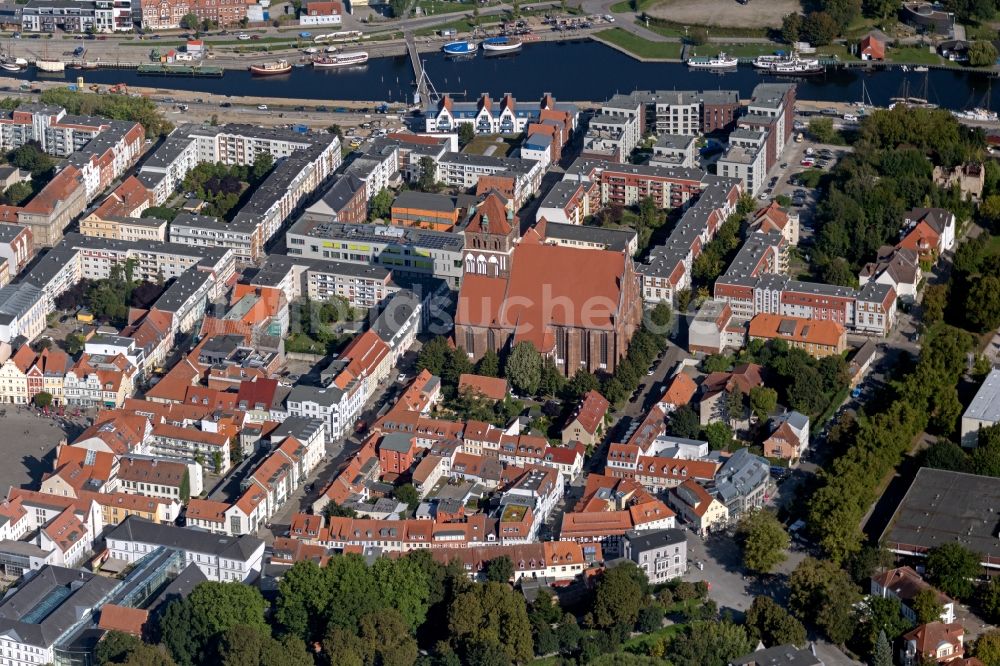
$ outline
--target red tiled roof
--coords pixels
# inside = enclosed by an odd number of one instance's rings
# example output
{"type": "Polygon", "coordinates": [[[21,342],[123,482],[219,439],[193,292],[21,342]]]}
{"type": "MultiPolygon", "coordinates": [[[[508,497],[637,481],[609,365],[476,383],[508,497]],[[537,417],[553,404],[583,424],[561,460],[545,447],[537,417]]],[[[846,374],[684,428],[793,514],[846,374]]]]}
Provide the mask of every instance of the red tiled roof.
{"type": "Polygon", "coordinates": [[[468,389],[485,397],[495,400],[503,400],[507,395],[507,380],[500,378],[496,378],[466,373],[461,373],[458,388],[459,393],[466,389],[468,389]]]}
{"type": "Polygon", "coordinates": [[[121,606],[109,603],[104,605],[101,609],[98,628],[105,630],[115,630],[141,637],[145,623],[148,619],[148,611],[143,609],[121,606]]]}
{"type": "Polygon", "coordinates": [[[592,435],[596,433],[606,414],[610,404],[601,394],[593,389],[586,394],[576,415],[574,420],[580,423],[584,430],[592,435]]]}
{"type": "Polygon", "coordinates": [[[465,277],[461,286],[456,318],[457,324],[487,327],[499,326],[514,329],[515,342],[530,340],[539,351],[548,352],[556,344],[552,326],[583,327],[594,329],[611,329],[617,316],[629,258],[622,252],[600,251],[552,245],[522,243],[514,248],[509,279],[470,275],[465,277]],[[556,302],[561,307],[551,307],[556,302]]]}

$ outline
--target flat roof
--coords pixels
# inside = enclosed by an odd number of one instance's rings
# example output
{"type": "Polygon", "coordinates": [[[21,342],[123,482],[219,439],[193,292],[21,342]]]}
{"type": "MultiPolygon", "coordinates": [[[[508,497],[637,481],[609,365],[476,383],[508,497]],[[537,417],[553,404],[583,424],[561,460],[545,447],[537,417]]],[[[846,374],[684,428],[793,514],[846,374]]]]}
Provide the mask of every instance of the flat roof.
{"type": "Polygon", "coordinates": [[[1000,561],[1000,478],[990,477],[925,467],[920,469],[896,510],[882,537],[890,549],[897,552],[920,553],[947,543],[958,543],[985,558],[992,558],[995,566],[1000,561]]]}
{"type": "Polygon", "coordinates": [[[964,413],[963,417],[982,421],[995,422],[1000,421],[1000,370],[994,368],[983,382],[969,406],[964,413]]]}

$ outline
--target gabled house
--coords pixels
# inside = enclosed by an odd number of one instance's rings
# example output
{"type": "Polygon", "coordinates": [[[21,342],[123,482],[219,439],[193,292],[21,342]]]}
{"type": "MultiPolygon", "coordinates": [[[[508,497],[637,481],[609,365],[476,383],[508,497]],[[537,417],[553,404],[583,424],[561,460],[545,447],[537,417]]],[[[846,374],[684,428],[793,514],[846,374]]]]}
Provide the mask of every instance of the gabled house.
{"type": "Polygon", "coordinates": [[[593,390],[585,395],[575,415],[563,429],[562,434],[562,440],[565,445],[575,441],[583,443],[585,447],[593,447],[598,445],[604,429],[604,419],[611,404],[601,394],[593,390]]]}
{"type": "Polygon", "coordinates": [[[780,458],[794,462],[800,460],[809,444],[809,432],[810,422],[808,417],[796,411],[792,411],[781,415],[773,420],[773,429],[771,434],[763,443],[764,455],[770,458],[780,458]]]}
{"type": "Polygon", "coordinates": [[[668,503],[681,519],[690,524],[693,529],[700,535],[705,536],[711,531],[723,528],[727,524],[729,516],[728,508],[714,497],[701,485],[692,479],[688,479],[669,491],[668,503]]]}
{"type": "Polygon", "coordinates": [[[900,654],[900,663],[904,666],[922,666],[929,660],[941,664],[953,663],[961,659],[964,655],[964,637],[965,631],[961,624],[953,623],[931,622],[917,627],[903,636],[900,654]]]}
{"type": "Polygon", "coordinates": [[[915,624],[919,620],[912,606],[914,598],[920,593],[926,590],[932,590],[937,596],[937,600],[943,609],[939,620],[947,625],[955,621],[955,614],[954,601],[925,581],[915,570],[908,566],[903,566],[874,575],[870,579],[870,593],[874,596],[896,599],[899,603],[902,614],[915,624]]]}

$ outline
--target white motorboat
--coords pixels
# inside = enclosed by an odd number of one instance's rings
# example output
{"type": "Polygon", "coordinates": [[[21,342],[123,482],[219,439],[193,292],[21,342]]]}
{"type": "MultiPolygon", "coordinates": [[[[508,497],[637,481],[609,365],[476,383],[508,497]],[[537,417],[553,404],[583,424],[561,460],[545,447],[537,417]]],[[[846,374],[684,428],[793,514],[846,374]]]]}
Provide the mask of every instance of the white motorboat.
{"type": "Polygon", "coordinates": [[[739,63],[737,58],[729,56],[722,51],[718,56],[712,57],[693,57],[687,60],[688,67],[699,69],[711,69],[715,70],[736,68],[739,63]]]}

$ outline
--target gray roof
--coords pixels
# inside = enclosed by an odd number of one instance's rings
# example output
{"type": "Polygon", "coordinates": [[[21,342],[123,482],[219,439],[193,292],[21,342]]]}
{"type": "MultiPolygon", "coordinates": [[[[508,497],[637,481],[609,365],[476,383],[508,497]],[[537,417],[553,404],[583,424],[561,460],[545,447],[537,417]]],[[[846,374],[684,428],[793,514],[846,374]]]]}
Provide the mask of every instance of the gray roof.
{"type": "Polygon", "coordinates": [[[295,385],[292,389],[288,396],[287,402],[292,403],[311,402],[327,408],[340,403],[343,396],[343,391],[336,387],[325,388],[303,385],[295,385]]]}
{"type": "Polygon", "coordinates": [[[962,417],[993,423],[1000,421],[1000,369],[992,369],[978,390],[975,396],[964,413],[962,417]]]}
{"type": "Polygon", "coordinates": [[[412,445],[413,435],[409,433],[390,432],[383,435],[378,448],[396,452],[405,452],[409,451],[412,445]]]}
{"type": "Polygon", "coordinates": [[[545,234],[546,238],[573,240],[604,245],[607,249],[617,251],[625,251],[636,236],[635,231],[630,229],[614,229],[591,226],[547,222],[545,226],[545,234]]]}
{"type": "Polygon", "coordinates": [[[195,267],[191,267],[175,279],[154,304],[154,308],[167,312],[176,313],[208,280],[212,279],[212,275],[195,267]]]}
{"type": "Polygon", "coordinates": [[[731,661],[729,666],[824,666],[824,662],[816,656],[813,649],[799,648],[789,644],[760,649],[750,654],[742,656],[731,661]]]}
{"type": "Polygon", "coordinates": [[[1000,507],[1000,478],[976,475],[924,467],[920,469],[896,510],[892,520],[882,536],[881,541],[886,541],[890,550],[906,552],[922,552],[943,544],[956,542],[983,557],[1000,558],[1000,542],[997,537],[998,525],[997,507],[1000,507]]]}
{"type": "Polygon", "coordinates": [[[80,621],[91,615],[99,604],[118,586],[118,582],[86,571],[46,565],[0,603],[0,635],[7,635],[17,642],[48,649],[80,621]]]}
{"type": "Polygon", "coordinates": [[[23,317],[42,297],[42,292],[38,287],[26,282],[15,284],[8,284],[0,289],[0,314],[8,321],[14,318],[23,317]]]}
{"type": "Polygon", "coordinates": [[[664,150],[668,149],[677,150],[685,150],[689,148],[691,144],[697,141],[697,137],[692,135],[685,135],[664,133],[657,136],[657,140],[653,147],[654,153],[658,149],[664,150]]]}
{"type": "Polygon", "coordinates": [[[133,515],[128,517],[116,526],[106,535],[106,539],[158,545],[185,551],[215,555],[226,559],[245,561],[265,543],[256,537],[248,535],[233,537],[165,524],[157,524],[133,515]]]}
{"type": "Polygon", "coordinates": [[[324,422],[320,419],[301,416],[289,416],[272,432],[270,436],[272,440],[282,440],[288,437],[292,437],[304,443],[309,441],[320,430],[324,427],[324,422]]]}
{"type": "Polygon", "coordinates": [[[347,242],[367,243],[387,245],[408,246],[455,252],[461,252],[464,246],[464,235],[460,233],[452,233],[413,228],[370,224],[350,224],[328,221],[305,213],[289,230],[287,234],[347,242]]]}
{"type": "Polygon", "coordinates": [[[407,190],[400,193],[393,202],[393,208],[408,208],[424,210],[431,210],[446,213],[451,213],[459,207],[455,197],[443,194],[420,192],[411,190],[407,190]]]}
{"type": "Polygon", "coordinates": [[[385,342],[390,341],[419,307],[421,303],[420,297],[412,291],[405,288],[392,295],[380,313],[371,325],[371,329],[385,342]]]}
{"type": "Polygon", "coordinates": [[[9,223],[0,224],[0,243],[8,243],[13,241],[21,233],[27,228],[23,225],[9,223]]]}
{"type": "Polygon", "coordinates": [[[736,451],[723,465],[716,475],[716,491],[724,504],[728,504],[735,499],[746,497],[768,480],[770,471],[767,460],[759,456],[750,453],[748,449],[743,448],[736,451]]]}
{"type": "Polygon", "coordinates": [[[646,551],[687,542],[685,530],[673,528],[669,529],[646,531],[631,531],[626,532],[626,536],[633,551],[640,553],[646,551]]]}

